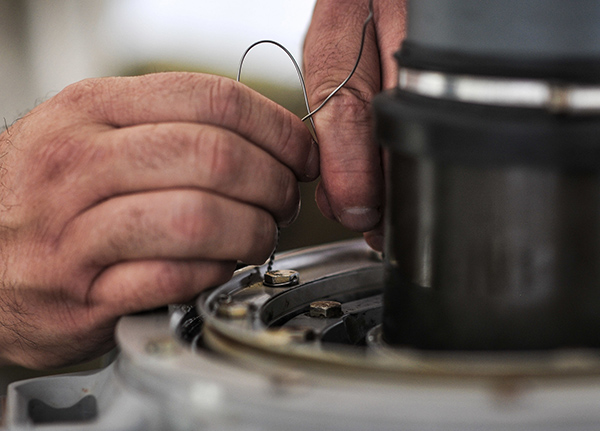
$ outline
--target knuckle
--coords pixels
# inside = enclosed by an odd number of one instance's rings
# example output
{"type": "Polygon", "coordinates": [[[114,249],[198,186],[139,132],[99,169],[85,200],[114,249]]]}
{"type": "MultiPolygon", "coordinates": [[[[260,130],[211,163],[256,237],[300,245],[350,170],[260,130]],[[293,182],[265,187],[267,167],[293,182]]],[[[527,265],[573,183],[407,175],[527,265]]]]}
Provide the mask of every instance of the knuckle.
{"type": "Polygon", "coordinates": [[[205,192],[199,192],[196,197],[182,199],[172,211],[172,216],[168,227],[173,233],[174,240],[179,241],[182,249],[188,249],[186,254],[193,255],[198,252],[200,256],[218,260],[223,259],[243,260],[248,263],[262,263],[269,255],[274,246],[276,226],[275,221],[268,212],[260,208],[232,202],[205,192]]]}
{"type": "Polygon", "coordinates": [[[93,100],[96,93],[100,83],[100,79],[94,78],[89,78],[69,85],[66,87],[54,97],[54,101],[67,105],[83,106],[87,105],[91,98],[93,100]]]}
{"type": "Polygon", "coordinates": [[[155,171],[165,169],[172,165],[174,160],[178,160],[186,156],[188,142],[185,135],[177,125],[164,125],[150,124],[145,126],[144,134],[130,137],[130,141],[140,141],[140,144],[130,145],[123,145],[120,150],[125,152],[125,157],[138,167],[155,171]]]}
{"type": "MultiPolygon", "coordinates": [[[[30,154],[29,164],[34,167],[34,174],[29,177],[29,186],[33,188],[39,188],[40,184],[46,185],[40,189],[46,194],[49,190],[48,185],[61,185],[71,188],[88,180],[83,178],[90,178],[90,173],[94,173],[97,167],[108,164],[115,157],[112,149],[106,146],[94,145],[90,136],[82,132],[76,132],[66,129],[62,129],[43,136],[30,154]]],[[[90,188],[85,192],[94,193],[90,188]]],[[[65,191],[61,187],[58,191],[65,191]]]]}
{"type": "Polygon", "coordinates": [[[33,165],[37,167],[37,171],[40,176],[42,181],[46,183],[54,183],[61,179],[65,179],[72,171],[72,167],[78,163],[83,155],[84,144],[81,140],[74,136],[64,132],[49,139],[52,145],[39,145],[38,151],[34,157],[33,165]]]}
{"type": "Polygon", "coordinates": [[[219,132],[213,129],[207,130],[205,129],[199,133],[196,146],[200,154],[196,166],[200,166],[203,174],[206,178],[205,182],[211,184],[218,184],[219,187],[226,189],[235,182],[244,168],[246,157],[242,147],[233,143],[229,138],[228,134],[219,132]]]}
{"type": "Polygon", "coordinates": [[[186,270],[179,265],[175,265],[171,262],[159,262],[155,270],[154,285],[154,290],[160,296],[167,298],[173,297],[172,292],[178,292],[185,288],[188,285],[189,277],[186,270]]]}
{"type": "Polygon", "coordinates": [[[290,112],[283,109],[277,109],[270,112],[270,117],[257,122],[257,124],[270,124],[270,127],[263,132],[267,134],[264,141],[270,143],[265,146],[266,151],[268,152],[279,161],[294,171],[299,178],[304,176],[305,172],[305,167],[311,144],[311,138],[310,133],[300,120],[290,112]]]}
{"type": "Polygon", "coordinates": [[[110,123],[109,119],[112,118],[112,114],[117,108],[118,98],[114,97],[113,87],[115,78],[88,78],[70,85],[65,88],[53,98],[54,102],[60,105],[79,115],[84,114],[94,118],[110,123]]]}
{"type": "MultiPolygon", "coordinates": [[[[293,120],[290,114],[284,117],[283,122],[277,123],[281,126],[274,130],[277,134],[273,142],[279,142],[278,154],[278,158],[284,161],[289,160],[299,160],[304,152],[298,148],[300,142],[294,138],[296,138],[296,133],[298,129],[294,127],[293,120]]],[[[295,168],[302,169],[303,166],[295,166],[295,168]]],[[[308,138],[303,141],[308,143],[308,138]]],[[[304,129],[303,125],[301,129],[304,129]]]]}
{"type": "MultiPolygon", "coordinates": [[[[333,96],[328,102],[326,106],[327,110],[339,121],[350,121],[354,122],[359,121],[366,123],[370,122],[370,109],[371,105],[370,100],[370,93],[349,87],[343,87],[340,91],[333,96]]],[[[328,96],[335,87],[332,88],[331,84],[323,83],[317,90],[315,94],[320,104],[328,96]]]]}
{"type": "Polygon", "coordinates": [[[200,240],[209,248],[215,241],[216,234],[220,229],[215,224],[219,223],[220,219],[216,205],[212,204],[212,200],[205,197],[205,193],[198,193],[194,198],[190,198],[186,195],[171,209],[172,213],[170,224],[171,230],[185,243],[192,244],[200,240]]]}
{"type": "Polygon", "coordinates": [[[211,81],[209,85],[209,96],[210,110],[215,119],[218,124],[233,124],[235,128],[243,114],[241,107],[241,100],[242,96],[241,87],[238,83],[230,79],[219,77],[211,81]]]}

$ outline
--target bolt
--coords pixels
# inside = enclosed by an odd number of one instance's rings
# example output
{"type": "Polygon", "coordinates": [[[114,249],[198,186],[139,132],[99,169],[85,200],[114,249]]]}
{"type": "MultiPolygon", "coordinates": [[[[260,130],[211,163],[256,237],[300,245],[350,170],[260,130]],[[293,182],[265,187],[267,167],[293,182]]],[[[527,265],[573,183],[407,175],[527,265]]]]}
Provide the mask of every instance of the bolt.
{"type": "Polygon", "coordinates": [[[264,274],[264,278],[263,285],[270,287],[287,287],[294,286],[299,284],[299,272],[292,270],[273,270],[272,271],[268,271],[264,274]]]}
{"type": "Polygon", "coordinates": [[[247,304],[238,302],[225,302],[218,305],[217,311],[217,315],[221,317],[232,319],[242,319],[246,317],[248,312],[247,304]]]}
{"type": "Polygon", "coordinates": [[[334,318],[341,317],[343,314],[342,310],[341,303],[336,301],[325,300],[323,301],[315,301],[310,304],[310,317],[329,318],[334,318]]]}

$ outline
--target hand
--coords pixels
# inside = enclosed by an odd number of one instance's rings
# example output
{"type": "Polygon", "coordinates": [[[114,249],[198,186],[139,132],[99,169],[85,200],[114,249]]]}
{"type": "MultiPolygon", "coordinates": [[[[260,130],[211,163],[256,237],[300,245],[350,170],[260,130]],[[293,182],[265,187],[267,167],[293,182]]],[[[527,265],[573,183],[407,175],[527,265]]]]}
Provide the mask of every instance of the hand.
{"type": "Polygon", "coordinates": [[[242,85],[228,79],[208,75],[173,73],[130,78],[109,78],[83,81],[71,86],[32,111],[0,136],[0,270],[0,360],[33,368],[47,368],[89,359],[112,348],[114,326],[119,316],[168,304],[188,301],[205,288],[228,280],[238,259],[255,265],[266,261],[275,245],[276,226],[292,222],[298,210],[299,198],[297,180],[312,180],[318,176],[318,151],[301,121],[284,109],[242,85]]]}
{"type": "MultiPolygon", "coordinates": [[[[347,84],[314,117],[316,132],[319,141],[322,179],[317,189],[316,198],[319,208],[326,217],[337,220],[349,229],[368,233],[364,236],[372,247],[381,250],[382,246],[381,214],[383,209],[384,191],[382,167],[379,149],[372,139],[370,102],[373,95],[384,89],[395,87],[397,80],[397,69],[393,54],[399,47],[404,34],[405,0],[374,0],[374,17],[368,27],[363,54],[356,72],[347,84]]],[[[356,61],[360,45],[362,26],[368,14],[368,0],[318,0],[314,12],[313,18],[305,40],[304,58],[305,78],[311,107],[316,107],[346,78],[356,61]]]]}

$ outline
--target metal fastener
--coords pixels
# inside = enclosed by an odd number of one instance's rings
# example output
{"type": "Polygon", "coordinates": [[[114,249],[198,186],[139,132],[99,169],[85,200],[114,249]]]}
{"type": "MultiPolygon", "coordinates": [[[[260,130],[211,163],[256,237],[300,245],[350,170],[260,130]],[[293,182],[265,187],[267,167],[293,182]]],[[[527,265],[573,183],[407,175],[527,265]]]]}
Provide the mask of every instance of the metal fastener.
{"type": "Polygon", "coordinates": [[[323,300],[325,301],[315,301],[310,304],[310,317],[332,318],[341,317],[343,314],[342,310],[341,303],[337,301],[323,300]]]}
{"type": "Polygon", "coordinates": [[[231,319],[242,319],[246,317],[248,312],[248,308],[246,303],[236,302],[225,302],[218,305],[217,314],[219,317],[223,317],[231,319]]]}
{"type": "Polygon", "coordinates": [[[294,286],[299,284],[299,272],[292,270],[274,270],[268,271],[264,274],[264,285],[270,287],[287,287],[294,286]]]}

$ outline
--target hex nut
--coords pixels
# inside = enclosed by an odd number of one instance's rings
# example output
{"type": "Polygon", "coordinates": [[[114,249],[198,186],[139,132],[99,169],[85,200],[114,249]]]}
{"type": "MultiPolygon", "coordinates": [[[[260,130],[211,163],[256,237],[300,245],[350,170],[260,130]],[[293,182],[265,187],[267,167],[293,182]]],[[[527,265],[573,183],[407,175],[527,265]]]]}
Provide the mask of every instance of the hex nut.
{"type": "Polygon", "coordinates": [[[323,300],[325,301],[315,301],[310,304],[310,317],[327,318],[334,318],[341,317],[343,314],[341,303],[337,301],[323,300]]]}
{"type": "Polygon", "coordinates": [[[294,286],[299,284],[299,272],[292,270],[273,270],[265,273],[264,278],[263,285],[270,287],[287,287],[294,286]]]}

